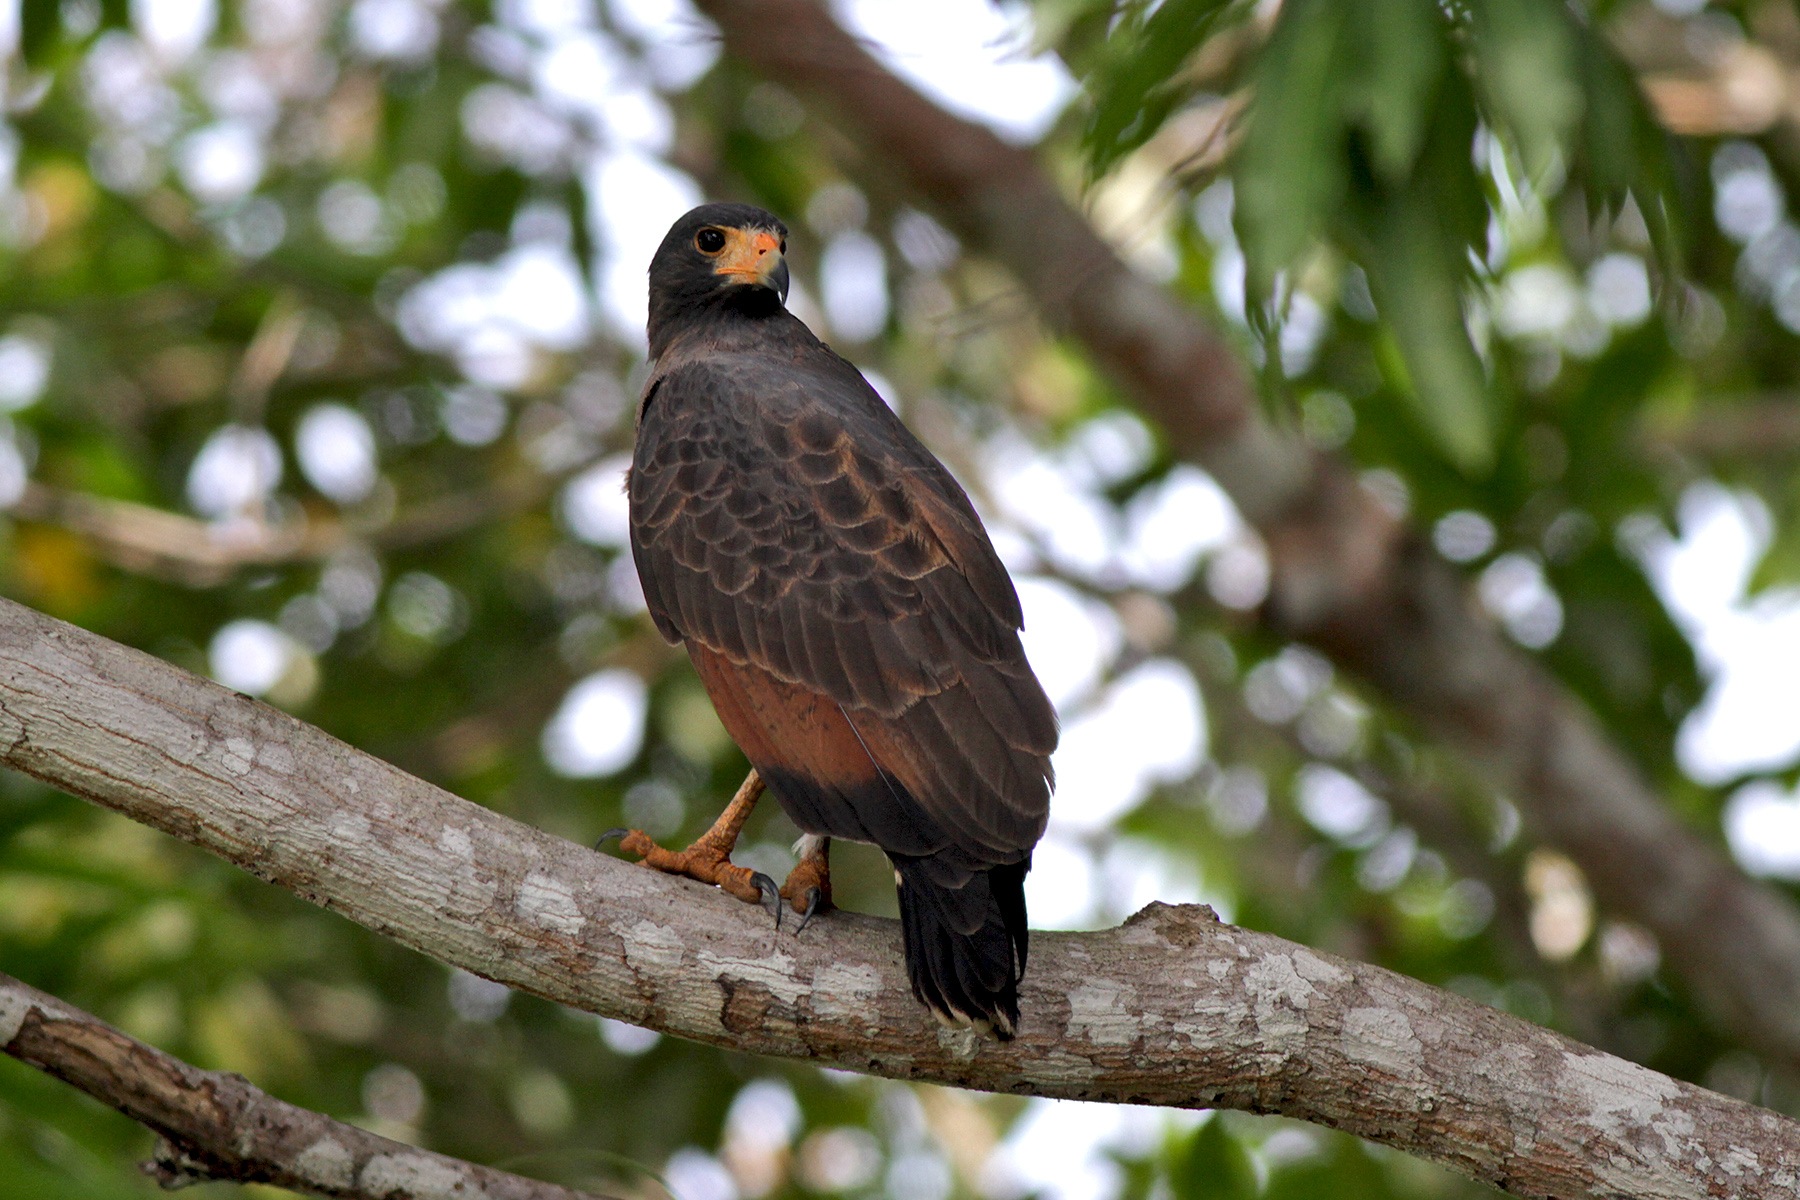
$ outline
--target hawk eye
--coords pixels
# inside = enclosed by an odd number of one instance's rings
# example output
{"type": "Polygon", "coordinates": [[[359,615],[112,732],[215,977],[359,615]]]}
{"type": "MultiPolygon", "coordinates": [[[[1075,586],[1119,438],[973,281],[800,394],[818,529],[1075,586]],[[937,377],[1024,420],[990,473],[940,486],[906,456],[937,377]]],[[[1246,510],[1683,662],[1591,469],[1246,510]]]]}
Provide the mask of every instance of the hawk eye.
{"type": "Polygon", "coordinates": [[[723,231],[714,227],[708,227],[700,230],[695,236],[695,246],[703,253],[709,255],[715,255],[721,252],[725,247],[727,239],[723,231]]]}

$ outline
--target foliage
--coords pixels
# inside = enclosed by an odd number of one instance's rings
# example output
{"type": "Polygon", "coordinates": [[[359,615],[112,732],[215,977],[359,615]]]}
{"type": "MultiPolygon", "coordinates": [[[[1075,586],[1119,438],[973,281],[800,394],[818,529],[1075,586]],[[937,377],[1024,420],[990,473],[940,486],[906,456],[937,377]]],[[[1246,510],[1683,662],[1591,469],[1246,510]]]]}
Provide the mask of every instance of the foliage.
{"type": "MultiPolygon", "coordinates": [[[[1463,299],[1500,248],[1489,244],[1489,171],[1511,171],[1526,185],[1552,192],[1569,187],[1600,211],[1632,201],[1667,254],[1671,249],[1668,216],[1681,199],[1671,191],[1667,147],[1630,75],[1584,14],[1554,0],[1478,0],[1445,6],[1433,0],[1388,0],[1352,7],[1321,0],[1296,0],[1282,5],[1262,46],[1224,81],[1253,94],[1234,161],[1236,220],[1258,306],[1281,303],[1281,279],[1327,238],[1365,270],[1374,301],[1398,347],[1396,384],[1440,453],[1469,475],[1483,476],[1494,467],[1503,382],[1490,385],[1468,333],[1463,299]]],[[[1113,31],[1091,75],[1096,93],[1085,145],[1096,173],[1146,142],[1181,103],[1205,87],[1168,68],[1168,55],[1184,60],[1207,39],[1223,5],[1163,5],[1113,31]]]]}
{"type": "MultiPolygon", "coordinates": [[[[479,802],[580,841],[625,822],[674,843],[703,829],[744,771],[684,660],[643,619],[617,526],[617,484],[640,367],[641,333],[611,298],[644,269],[628,200],[684,203],[676,166],[707,194],[761,200],[791,220],[799,307],[870,371],[975,493],[1060,647],[1068,742],[1092,745],[1127,695],[1204,708],[1206,750],[1064,775],[1059,827],[1037,868],[1072,923],[1111,922],[1150,898],[1207,898],[1233,919],[1459,989],[1670,1072],[1800,1109],[1757,1060],[1708,1033],[1637,930],[1585,904],[1579,876],[1527,843],[1504,796],[1326,663],[1254,623],[1257,549],[1194,469],[1176,464],[1071,347],[1020,319],[1012,286],[877,179],[839,176],[830,132],[781,87],[715,58],[704,31],[644,24],[640,5],[576,6],[458,3],[245,3],[187,47],[147,41],[130,5],[24,5],[23,50],[8,69],[0,231],[0,583],[5,594],[245,689],[479,802]],[[859,253],[880,304],[856,310],[831,276],[859,253]],[[1574,912],[1573,946],[1546,940],[1546,914],[1574,912]]],[[[1495,618],[1566,683],[1689,821],[1716,833],[1727,794],[1682,772],[1674,748],[1703,688],[1693,646],[1646,577],[1683,496],[1734,496],[1769,528],[1768,586],[1800,573],[1800,500],[1787,447],[1694,440],[1793,387],[1800,252],[1771,243],[1796,168],[1783,127],[1667,142],[1638,89],[1644,46],[1725,34],[1623,3],[1598,12],[1540,0],[1237,3],[1044,0],[1037,28],[1088,88],[1041,153],[1089,185],[1097,212],[1133,213],[1129,251],[1260,357],[1274,408],[1323,451],[1341,453],[1468,571],[1495,618]],[[1748,235],[1676,185],[1689,158],[1719,181],[1767,180],[1778,212],[1748,235]],[[1224,142],[1184,140],[1208,113],[1227,118],[1224,142]]],[[[285,1098],[459,1155],[571,1183],[699,1200],[725,1179],[742,1194],[974,1195],[995,1144],[1045,1147],[1053,1109],[836,1075],[645,1037],[447,971],[161,837],[12,776],[0,780],[0,967],[204,1066],[237,1070],[285,1098]]],[[[1473,1192],[1445,1173],[1281,1121],[1109,1115],[1097,1174],[1128,1196],[1449,1197],[1473,1192]]],[[[0,1070],[0,1197],[142,1197],[143,1132],[10,1061],[0,1070]]],[[[840,856],[839,902],[891,913],[891,885],[873,853],[840,856]]],[[[771,809],[757,815],[739,859],[780,874],[794,830],[771,809]]],[[[1770,52],[1761,9],[1728,6],[1770,52]]]]}

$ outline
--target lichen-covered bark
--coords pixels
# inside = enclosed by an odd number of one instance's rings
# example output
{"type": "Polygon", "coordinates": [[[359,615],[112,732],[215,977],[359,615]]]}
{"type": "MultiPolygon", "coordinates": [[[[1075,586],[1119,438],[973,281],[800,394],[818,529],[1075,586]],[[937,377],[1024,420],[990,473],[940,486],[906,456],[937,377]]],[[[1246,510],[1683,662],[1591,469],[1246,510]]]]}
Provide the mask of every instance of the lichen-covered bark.
{"type": "Polygon", "coordinates": [[[1481,765],[1520,807],[1534,835],[1560,847],[1581,865],[1604,905],[1653,931],[1672,967],[1709,1015],[1747,1044],[1800,1068],[1800,911],[1774,891],[1748,879],[1715,847],[1676,820],[1582,705],[1551,674],[1474,612],[1462,579],[1358,484],[1349,464],[1275,432],[1260,416],[1254,387],[1233,348],[1167,289],[1138,275],[1118,257],[1027,151],[939,108],[886,70],[813,0],[695,0],[721,28],[729,54],[829,110],[850,136],[833,143],[858,175],[885,178],[1019,278],[1047,321],[1068,332],[1166,434],[1175,453],[1210,471],[1265,540],[1271,559],[1270,598],[1264,614],[1278,630],[1307,640],[1384,693],[1400,709],[1481,765]]]}
{"type": "Polygon", "coordinates": [[[1790,1200],[1800,1182],[1800,1124],[1644,1069],[1457,996],[1384,971],[1216,921],[1208,910],[1154,905],[1117,930],[1035,936],[1020,1037],[1006,1045],[936,1028],[909,995],[895,923],[842,912],[814,922],[802,937],[774,929],[764,913],[702,887],[614,860],[467,803],[284,714],[151,658],[3,600],[0,607],[0,761],[217,853],[263,878],[435,957],[546,998],[704,1042],[875,1074],[1023,1094],[1278,1113],[1331,1126],[1435,1160],[1523,1196],[1739,1197],[1790,1200]]]}
{"type": "Polygon", "coordinates": [[[169,1189],[210,1180],[269,1183],[309,1194],[353,1200],[598,1200],[592,1195],[506,1173],[409,1146],[272,1098],[238,1075],[200,1070],[134,1039],[85,1012],[0,973],[0,1051],[59,1078],[131,1117],[161,1135],[156,1153],[144,1170],[169,1189]]]}

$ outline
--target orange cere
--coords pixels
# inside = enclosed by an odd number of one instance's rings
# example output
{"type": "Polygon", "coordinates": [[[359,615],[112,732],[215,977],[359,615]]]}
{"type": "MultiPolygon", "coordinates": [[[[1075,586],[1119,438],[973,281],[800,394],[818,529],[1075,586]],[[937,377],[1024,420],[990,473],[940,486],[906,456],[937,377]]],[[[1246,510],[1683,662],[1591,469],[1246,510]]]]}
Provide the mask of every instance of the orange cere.
{"type": "Polygon", "coordinates": [[[733,228],[723,230],[728,242],[718,258],[715,273],[723,275],[744,277],[759,282],[765,282],[783,260],[779,238],[771,231],[764,229],[751,230],[733,228]]]}

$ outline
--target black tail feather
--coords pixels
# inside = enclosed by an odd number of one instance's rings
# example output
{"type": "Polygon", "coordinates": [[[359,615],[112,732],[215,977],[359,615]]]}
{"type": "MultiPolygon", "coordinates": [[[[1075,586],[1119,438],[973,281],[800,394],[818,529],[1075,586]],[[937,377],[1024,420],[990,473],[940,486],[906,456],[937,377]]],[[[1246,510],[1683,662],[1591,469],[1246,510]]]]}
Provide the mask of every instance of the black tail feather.
{"type": "Polygon", "coordinates": [[[945,874],[927,860],[895,858],[905,957],[914,995],[944,1022],[985,1027],[1004,1041],[1015,1035],[1019,1016],[1017,988],[1027,960],[1028,938],[1023,883],[1030,861],[970,873],[960,886],[952,886],[933,877],[945,874]]]}

